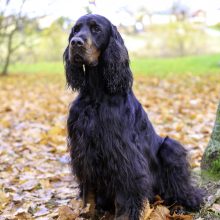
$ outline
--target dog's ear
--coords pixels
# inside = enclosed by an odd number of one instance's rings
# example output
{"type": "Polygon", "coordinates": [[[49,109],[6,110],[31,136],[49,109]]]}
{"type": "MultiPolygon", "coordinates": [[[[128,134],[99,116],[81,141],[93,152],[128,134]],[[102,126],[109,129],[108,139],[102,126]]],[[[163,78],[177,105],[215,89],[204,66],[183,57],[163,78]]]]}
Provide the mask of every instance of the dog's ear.
{"type": "Polygon", "coordinates": [[[68,86],[72,88],[72,90],[78,90],[82,89],[85,85],[85,78],[84,73],[83,66],[77,66],[70,63],[69,56],[69,45],[65,50],[63,55],[63,59],[66,76],[66,81],[68,86]]]}
{"type": "Polygon", "coordinates": [[[112,25],[111,30],[111,34],[107,48],[105,50],[102,55],[103,69],[103,76],[107,90],[110,94],[121,93],[128,90],[132,86],[132,82],[133,80],[131,71],[129,67],[129,59],[128,52],[124,44],[124,42],[118,31],[116,27],[112,25]]]}

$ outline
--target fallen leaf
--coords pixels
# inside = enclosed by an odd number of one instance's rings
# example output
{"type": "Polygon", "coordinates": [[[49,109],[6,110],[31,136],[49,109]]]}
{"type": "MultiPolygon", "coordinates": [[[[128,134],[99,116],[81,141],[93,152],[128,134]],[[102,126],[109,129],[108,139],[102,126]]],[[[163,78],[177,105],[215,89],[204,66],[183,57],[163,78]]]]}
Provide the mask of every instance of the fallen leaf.
{"type": "Polygon", "coordinates": [[[37,210],[34,214],[35,217],[44,216],[47,214],[49,214],[49,212],[48,208],[47,208],[43,205],[41,205],[41,206],[37,208],[37,210]]]}
{"type": "Polygon", "coordinates": [[[34,218],[30,215],[32,214],[28,213],[23,212],[21,213],[16,214],[14,218],[11,220],[34,220],[34,218]]]}
{"type": "Polygon", "coordinates": [[[77,218],[77,214],[72,211],[68,206],[63,206],[59,208],[59,216],[57,220],[73,220],[77,218]]]}
{"type": "Polygon", "coordinates": [[[149,218],[149,220],[167,220],[167,216],[168,217],[170,212],[168,208],[164,206],[159,205],[159,206],[156,207],[152,213],[149,218]]]}
{"type": "Polygon", "coordinates": [[[75,210],[78,210],[82,209],[84,205],[83,206],[83,201],[80,199],[72,199],[69,204],[70,207],[75,210]]]}
{"type": "Polygon", "coordinates": [[[4,191],[0,191],[0,211],[2,211],[10,201],[11,200],[11,196],[10,198],[9,194],[5,193],[4,191]]]}
{"type": "Polygon", "coordinates": [[[148,220],[150,216],[154,209],[152,208],[150,208],[150,206],[149,201],[145,201],[144,204],[143,212],[141,214],[141,218],[139,219],[144,220],[148,220]]]}
{"type": "Polygon", "coordinates": [[[215,203],[211,206],[210,210],[211,210],[217,214],[220,214],[220,204],[215,203]]]}
{"type": "Polygon", "coordinates": [[[24,191],[28,191],[32,190],[38,186],[39,182],[37,180],[33,179],[34,180],[29,180],[24,183],[20,185],[20,188],[24,191]]]}

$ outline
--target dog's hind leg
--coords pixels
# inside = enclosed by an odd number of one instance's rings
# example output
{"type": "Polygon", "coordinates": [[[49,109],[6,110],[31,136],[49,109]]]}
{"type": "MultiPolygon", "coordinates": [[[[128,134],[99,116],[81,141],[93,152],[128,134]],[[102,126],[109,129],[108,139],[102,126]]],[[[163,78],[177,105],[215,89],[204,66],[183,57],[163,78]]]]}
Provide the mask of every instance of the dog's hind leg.
{"type": "Polygon", "coordinates": [[[186,157],[187,155],[186,151],[182,145],[176,141],[168,137],[166,137],[160,148],[158,152],[158,157],[160,165],[160,171],[157,183],[160,183],[159,189],[161,197],[165,200],[166,203],[170,205],[176,203],[180,204],[184,206],[190,210],[198,210],[202,201],[202,191],[192,186],[190,178],[189,165],[186,157]]]}

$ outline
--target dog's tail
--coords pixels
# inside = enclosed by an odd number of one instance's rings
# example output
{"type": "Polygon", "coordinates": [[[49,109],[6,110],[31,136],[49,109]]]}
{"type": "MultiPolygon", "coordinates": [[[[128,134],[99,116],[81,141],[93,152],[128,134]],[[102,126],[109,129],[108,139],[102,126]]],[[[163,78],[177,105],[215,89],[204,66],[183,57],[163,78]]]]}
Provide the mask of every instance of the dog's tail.
{"type": "Polygon", "coordinates": [[[160,166],[160,173],[158,182],[160,183],[160,194],[167,204],[172,204],[177,203],[182,205],[189,209],[194,210],[198,210],[203,199],[203,196],[201,190],[194,187],[191,182],[189,167],[189,164],[187,160],[187,152],[185,148],[178,142],[168,137],[165,137],[158,151],[158,155],[160,166]]]}

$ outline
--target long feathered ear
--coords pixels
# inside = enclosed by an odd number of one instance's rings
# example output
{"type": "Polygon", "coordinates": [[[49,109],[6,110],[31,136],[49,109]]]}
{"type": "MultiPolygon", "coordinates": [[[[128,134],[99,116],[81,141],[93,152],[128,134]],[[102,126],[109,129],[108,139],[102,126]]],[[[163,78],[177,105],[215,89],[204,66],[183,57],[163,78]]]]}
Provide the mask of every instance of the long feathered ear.
{"type": "Polygon", "coordinates": [[[129,67],[129,59],[128,52],[124,44],[124,42],[118,31],[116,27],[112,25],[111,36],[109,40],[109,43],[102,55],[103,63],[103,75],[106,87],[108,92],[112,94],[118,93],[122,93],[126,91],[130,88],[131,88],[133,79],[131,71],[129,67]]]}
{"type": "Polygon", "coordinates": [[[73,91],[78,90],[80,90],[84,88],[85,84],[85,78],[84,73],[83,66],[77,66],[70,63],[69,56],[69,45],[64,52],[63,57],[64,65],[66,76],[66,81],[68,86],[72,88],[73,91]]]}

